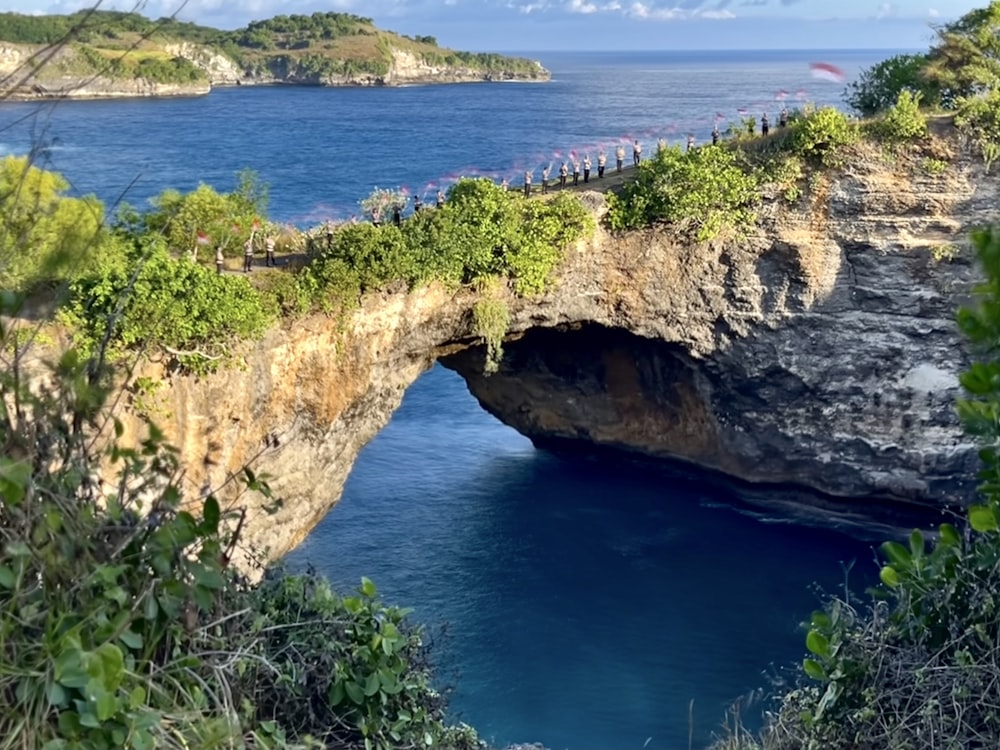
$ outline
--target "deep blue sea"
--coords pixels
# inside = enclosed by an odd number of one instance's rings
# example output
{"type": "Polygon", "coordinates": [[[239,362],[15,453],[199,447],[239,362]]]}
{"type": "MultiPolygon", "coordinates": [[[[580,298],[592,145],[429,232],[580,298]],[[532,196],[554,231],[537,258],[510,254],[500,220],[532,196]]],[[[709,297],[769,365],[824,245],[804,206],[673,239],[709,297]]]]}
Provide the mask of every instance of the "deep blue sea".
{"type": "MultiPolygon", "coordinates": [[[[803,657],[802,622],[819,603],[817,590],[838,591],[847,578],[860,590],[876,572],[871,543],[836,529],[802,526],[792,518],[756,510],[695,472],[658,471],[606,459],[564,458],[541,451],[482,411],[457,375],[437,366],[411,387],[393,421],[362,451],[339,504],[289,560],[296,567],[311,562],[344,588],[370,576],[388,600],[414,609],[416,619],[446,631],[435,638],[445,684],[453,687],[452,712],[498,743],[540,741],[554,750],[670,750],[705,745],[730,702],[768,684],[768,675],[803,657]]],[[[526,170],[638,137],[651,149],[658,137],[707,139],[715,119],[737,120],[741,108],[757,115],[804,102],[839,103],[844,86],[811,77],[809,62],[829,62],[851,76],[892,52],[853,52],[537,53],[554,75],[549,83],[470,84],[392,89],[234,88],[191,99],[67,102],[56,105],[0,104],[0,153],[24,153],[35,143],[39,162],[64,173],[76,193],[94,193],[111,205],[122,198],[139,207],[164,188],[191,189],[202,181],[228,191],[238,170],[251,167],[270,187],[270,217],[300,226],[357,214],[357,201],[379,185],[430,194],[462,174],[517,179],[526,170]]],[[[752,723],[761,710],[758,703],[742,712],[752,723]]]]}

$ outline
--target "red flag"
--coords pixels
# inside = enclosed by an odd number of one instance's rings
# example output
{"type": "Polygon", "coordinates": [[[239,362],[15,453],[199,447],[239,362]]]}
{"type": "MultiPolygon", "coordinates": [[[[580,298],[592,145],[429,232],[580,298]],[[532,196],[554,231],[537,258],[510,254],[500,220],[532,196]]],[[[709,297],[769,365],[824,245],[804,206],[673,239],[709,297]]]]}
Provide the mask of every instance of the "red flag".
{"type": "Polygon", "coordinates": [[[784,101],[788,96],[788,92],[784,90],[779,90],[774,97],[778,101],[784,101]]]}
{"type": "Polygon", "coordinates": [[[829,63],[818,62],[809,64],[813,76],[820,79],[836,83],[841,83],[846,79],[843,71],[829,63]]]}
{"type": "Polygon", "coordinates": [[[738,112],[739,115],[744,116],[748,114],[748,110],[745,108],[738,108],[737,112],[738,112]]]}
{"type": "Polygon", "coordinates": [[[251,226],[253,232],[259,231],[261,225],[260,224],[260,220],[255,218],[252,223],[252,228],[251,226]]]}
{"type": "Polygon", "coordinates": [[[196,243],[199,245],[205,245],[209,244],[209,239],[208,235],[204,232],[198,231],[196,235],[196,243]]]}

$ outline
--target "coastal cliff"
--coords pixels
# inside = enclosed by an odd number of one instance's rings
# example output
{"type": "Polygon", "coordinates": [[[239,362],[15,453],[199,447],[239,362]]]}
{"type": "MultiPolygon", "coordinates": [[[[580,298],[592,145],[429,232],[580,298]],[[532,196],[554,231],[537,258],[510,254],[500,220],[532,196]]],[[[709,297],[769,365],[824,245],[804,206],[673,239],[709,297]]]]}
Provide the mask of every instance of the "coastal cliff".
{"type": "MultiPolygon", "coordinates": [[[[287,502],[274,514],[248,513],[247,538],[279,555],[295,546],[335,503],[359,450],[387,423],[409,385],[438,359],[461,372],[484,407],[540,444],[606,445],[648,456],[678,459],[752,483],[787,483],[822,494],[851,513],[891,501],[934,507],[968,501],[977,460],[975,447],[964,438],[953,409],[966,359],[953,317],[977,276],[968,242],[968,230],[993,219],[999,193],[995,181],[970,154],[951,154],[943,170],[920,158],[889,158],[871,144],[859,146],[843,170],[820,174],[793,204],[779,195],[767,195],[756,226],[747,234],[698,243],[668,227],[612,234],[602,228],[569,250],[549,291],[533,300],[506,296],[511,318],[500,372],[485,378],[481,342],[472,330],[476,293],[431,286],[411,291],[368,295],[345,322],[317,314],[273,330],[244,352],[245,367],[198,377],[169,374],[161,364],[146,363],[141,374],[167,383],[141,405],[178,447],[193,488],[218,488],[246,462],[275,477],[271,486],[287,502]]],[[[583,199],[598,218],[606,211],[604,195],[585,192],[583,199]]],[[[127,435],[141,435],[142,420],[126,418],[127,435]]]]}

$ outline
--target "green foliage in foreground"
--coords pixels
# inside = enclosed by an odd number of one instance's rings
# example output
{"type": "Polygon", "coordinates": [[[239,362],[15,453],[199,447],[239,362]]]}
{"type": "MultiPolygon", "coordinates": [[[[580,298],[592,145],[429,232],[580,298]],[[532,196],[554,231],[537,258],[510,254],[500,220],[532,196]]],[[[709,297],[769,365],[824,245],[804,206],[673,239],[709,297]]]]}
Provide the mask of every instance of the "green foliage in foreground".
{"type": "Polygon", "coordinates": [[[27,157],[6,156],[0,163],[0,288],[22,289],[42,283],[62,280],[82,271],[93,258],[92,250],[99,242],[104,216],[103,206],[95,197],[71,198],[64,195],[69,186],[61,176],[32,166],[27,157]]]}
{"type": "Polygon", "coordinates": [[[956,125],[965,132],[980,151],[988,169],[1000,156],[1000,89],[985,95],[964,99],[959,103],[955,119],[956,125]]]}
{"type": "Polygon", "coordinates": [[[965,750],[984,750],[1000,747],[1000,601],[996,595],[1000,574],[1000,361],[995,343],[1000,339],[1000,229],[978,231],[972,236],[986,276],[975,306],[960,311],[958,322],[980,358],[961,379],[969,396],[957,406],[966,431],[982,443],[980,503],[971,507],[960,528],[946,522],[929,544],[918,530],[912,533],[906,545],[890,541],[881,546],[885,561],[870,609],[860,611],[847,601],[834,599],[812,617],[805,645],[811,654],[802,664],[807,681],[785,696],[778,712],[769,722],[759,742],[737,733],[719,748],[764,748],[768,750],[955,747],[965,750]]]}
{"type": "MultiPolygon", "coordinates": [[[[94,451],[93,431],[108,426],[100,368],[70,352],[53,367],[50,388],[32,393],[16,363],[0,375],[0,602],[0,749],[81,750],[251,750],[331,747],[372,750],[442,747],[464,750],[480,747],[472,729],[444,725],[442,697],[431,687],[431,672],[422,638],[400,609],[381,605],[371,582],[364,580],[357,595],[340,597],[315,575],[291,576],[275,570],[254,586],[233,571],[228,564],[238,544],[244,507],[224,507],[211,493],[201,501],[186,497],[182,466],[152,426],[148,440],[131,449],[113,438],[106,451],[94,451]],[[110,467],[101,486],[92,477],[101,463],[110,467]]],[[[271,496],[267,484],[245,471],[246,490],[271,496]]],[[[14,332],[0,328],[3,342],[14,332]]]]}
{"type": "Polygon", "coordinates": [[[891,144],[897,144],[921,138],[928,134],[927,117],[920,108],[921,96],[905,89],[899,95],[896,102],[884,112],[882,116],[866,123],[868,132],[884,142],[891,144]]]}

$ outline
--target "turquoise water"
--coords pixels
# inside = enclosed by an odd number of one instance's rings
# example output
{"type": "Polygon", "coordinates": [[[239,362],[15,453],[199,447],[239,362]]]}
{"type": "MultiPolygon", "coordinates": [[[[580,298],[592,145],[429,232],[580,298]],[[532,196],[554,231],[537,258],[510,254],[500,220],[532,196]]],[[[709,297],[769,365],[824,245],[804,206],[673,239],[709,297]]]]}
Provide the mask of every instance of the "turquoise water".
{"type": "MultiPolygon", "coordinates": [[[[344,587],[370,575],[388,599],[414,608],[416,618],[431,625],[454,712],[499,743],[541,741],[554,750],[669,749],[705,744],[731,701],[762,686],[803,655],[801,622],[820,602],[817,590],[839,591],[846,578],[862,589],[875,572],[871,543],[832,528],[809,528],[777,514],[760,512],[698,473],[655,470],[608,459],[563,458],[541,451],[482,411],[456,374],[437,366],[411,388],[394,419],[361,454],[339,504],[289,559],[296,567],[311,562],[344,587]]],[[[19,154],[35,143],[39,160],[69,177],[73,191],[138,205],[167,187],[190,189],[203,181],[228,190],[240,168],[253,168],[270,185],[272,217],[301,225],[357,214],[357,201],[377,185],[428,193],[464,174],[516,179],[524,170],[639,136],[650,148],[657,138],[707,138],[717,114],[736,120],[739,110],[777,112],[779,97],[837,103],[842,88],[810,77],[808,63],[821,59],[853,73],[890,53],[733,53],[537,54],[554,75],[552,83],[457,85],[395,89],[234,88],[193,99],[0,105],[0,150],[19,154]]],[[[752,722],[760,706],[744,712],[752,722]]]]}

